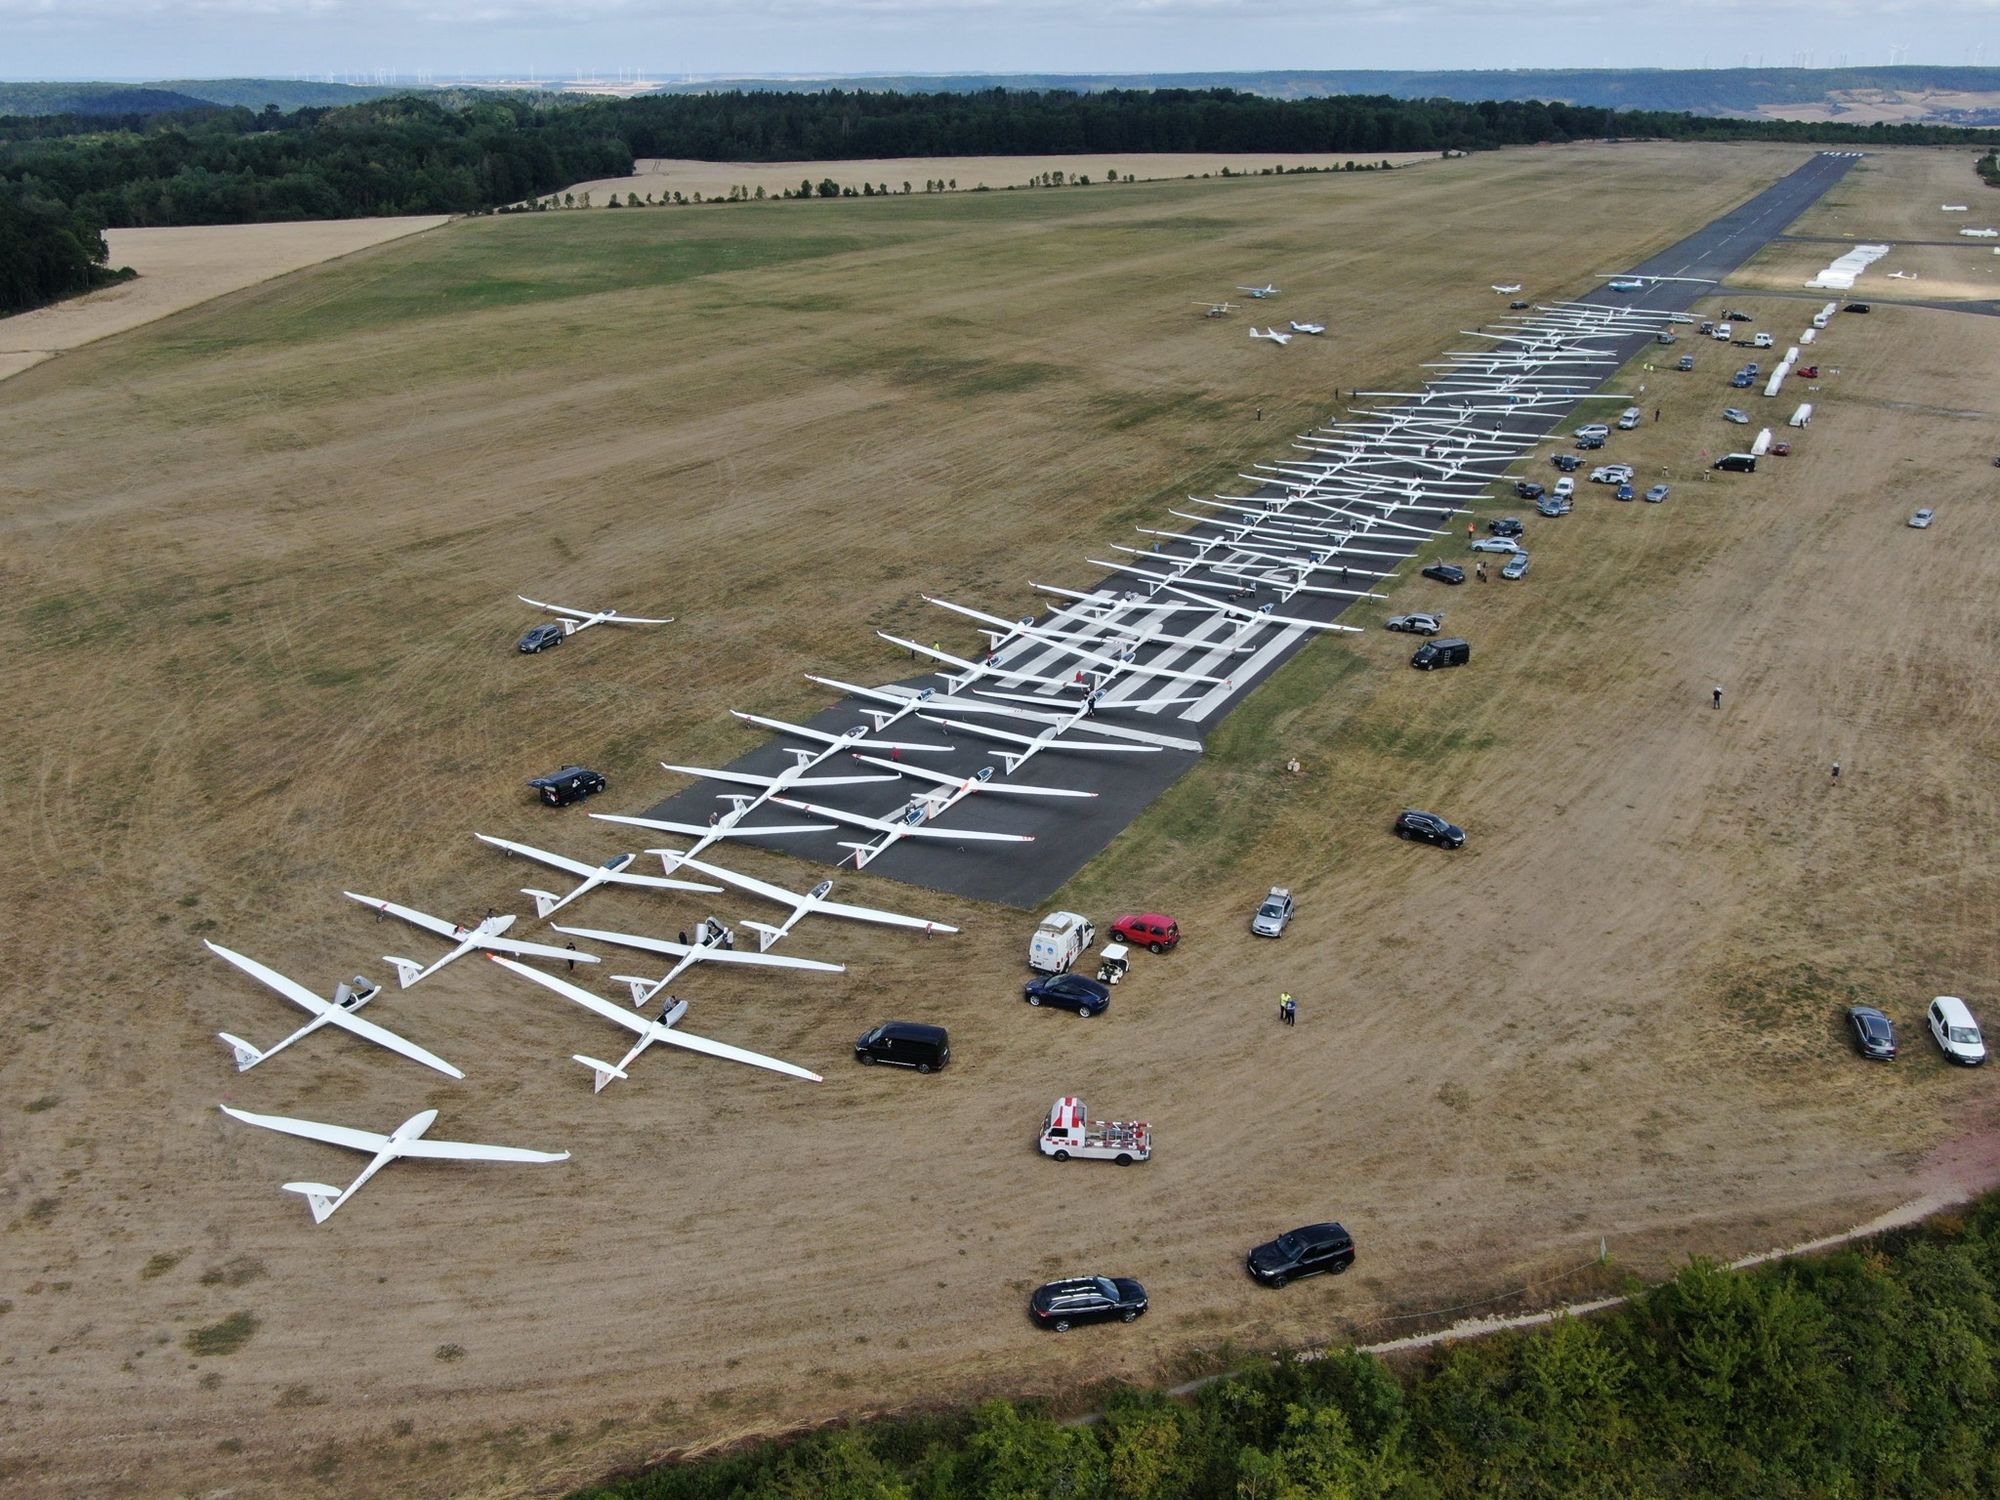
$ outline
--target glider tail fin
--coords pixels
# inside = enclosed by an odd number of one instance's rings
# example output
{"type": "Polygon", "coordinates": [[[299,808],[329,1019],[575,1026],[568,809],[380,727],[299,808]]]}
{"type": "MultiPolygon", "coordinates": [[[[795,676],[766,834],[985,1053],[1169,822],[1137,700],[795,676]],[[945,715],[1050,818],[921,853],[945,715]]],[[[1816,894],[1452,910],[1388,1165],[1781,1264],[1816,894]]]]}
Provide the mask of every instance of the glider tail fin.
{"type": "Polygon", "coordinates": [[[248,1042],[229,1033],[218,1033],[219,1038],[232,1049],[238,1071],[246,1071],[264,1059],[265,1054],[248,1042]]]}
{"type": "Polygon", "coordinates": [[[538,918],[546,919],[563,905],[563,899],[553,893],[532,888],[521,888],[523,894],[529,895],[535,902],[538,918]]]}
{"type": "Polygon", "coordinates": [[[383,960],[395,968],[400,980],[400,987],[406,989],[418,981],[425,971],[423,966],[407,958],[385,955],[383,960]]]}
{"type": "Polygon", "coordinates": [[[283,1190],[305,1196],[316,1224],[324,1222],[333,1212],[340,1196],[340,1189],[325,1184],[306,1182],[283,1183],[283,1190]]]}
{"type": "Polygon", "coordinates": [[[594,1092],[601,1092],[604,1087],[614,1079],[623,1079],[628,1076],[619,1066],[575,1053],[573,1059],[591,1068],[594,1073],[594,1092]]]}
{"type": "Polygon", "coordinates": [[[655,996],[665,983],[664,979],[650,979],[638,976],[622,975],[611,976],[615,982],[623,982],[629,985],[634,1008],[643,1008],[655,996]]]}
{"type": "Polygon", "coordinates": [[[872,844],[841,841],[841,847],[854,851],[852,856],[857,870],[865,867],[879,850],[872,844]]]}
{"type": "Polygon", "coordinates": [[[759,952],[766,951],[784,935],[783,929],[759,922],[746,920],[741,924],[759,934],[759,952]]]}

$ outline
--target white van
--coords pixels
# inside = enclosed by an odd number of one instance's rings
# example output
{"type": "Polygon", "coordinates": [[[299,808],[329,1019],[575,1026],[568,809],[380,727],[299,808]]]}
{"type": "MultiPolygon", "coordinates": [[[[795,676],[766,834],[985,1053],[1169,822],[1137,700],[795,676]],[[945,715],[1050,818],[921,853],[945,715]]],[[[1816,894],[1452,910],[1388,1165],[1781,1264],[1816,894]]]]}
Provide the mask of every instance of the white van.
{"type": "Polygon", "coordinates": [[[1617,419],[1616,426],[1621,430],[1632,430],[1641,424],[1643,416],[1641,409],[1635,406],[1626,408],[1617,419]]]}
{"type": "Polygon", "coordinates": [[[1028,959],[1031,968],[1044,973],[1065,973],[1089,949],[1095,938],[1094,925],[1086,918],[1073,912],[1059,911],[1046,915],[1031,938],[1028,959]]]}
{"type": "Polygon", "coordinates": [[[1927,1017],[1933,1036],[1948,1058],[1955,1062],[1969,1066],[1978,1066],[1986,1060],[1986,1050],[1977,1025],[1964,1001],[1953,996],[1938,996],[1931,1003],[1927,1017]]]}
{"type": "Polygon", "coordinates": [[[1714,328],[1713,337],[1717,342],[1730,342],[1733,338],[1733,326],[1727,323],[1718,323],[1714,328]]]}

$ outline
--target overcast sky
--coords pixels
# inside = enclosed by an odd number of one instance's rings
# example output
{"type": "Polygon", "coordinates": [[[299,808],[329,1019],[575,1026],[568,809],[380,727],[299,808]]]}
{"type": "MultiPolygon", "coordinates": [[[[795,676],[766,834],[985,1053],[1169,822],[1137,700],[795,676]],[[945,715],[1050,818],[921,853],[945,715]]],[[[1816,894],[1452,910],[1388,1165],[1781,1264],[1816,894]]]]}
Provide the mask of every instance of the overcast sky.
{"type": "Polygon", "coordinates": [[[1668,67],[2000,63],[2000,0],[1695,0],[1619,5],[1593,0],[1018,0],[470,0],[0,0],[0,77],[25,78],[431,75],[577,76],[898,72],[1148,72],[1333,68],[1668,67]]]}

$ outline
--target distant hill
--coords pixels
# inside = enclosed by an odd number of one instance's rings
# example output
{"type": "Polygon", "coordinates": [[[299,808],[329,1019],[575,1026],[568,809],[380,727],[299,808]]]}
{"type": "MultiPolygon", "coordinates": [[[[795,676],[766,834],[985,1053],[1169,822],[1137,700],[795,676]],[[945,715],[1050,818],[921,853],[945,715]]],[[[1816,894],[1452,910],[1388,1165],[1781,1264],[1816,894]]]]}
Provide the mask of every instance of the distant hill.
{"type": "Polygon", "coordinates": [[[1709,116],[1746,116],[1867,121],[1882,119],[2000,126],[2000,68],[1909,66],[1830,69],[1777,68],[1693,70],[1609,69],[1453,71],[1279,71],[1259,73],[888,75],[862,77],[709,79],[664,85],[664,92],[813,91],[830,88],[925,92],[973,92],[991,88],[1076,90],[1229,88],[1269,97],[1291,99],[1356,94],[1412,99],[1443,98],[1466,102],[1534,99],[1625,110],[1685,112],[1709,116]]]}
{"type": "Polygon", "coordinates": [[[238,105],[256,110],[273,103],[286,112],[303,107],[327,107],[348,105],[390,95],[427,91],[417,86],[382,87],[319,83],[308,80],[253,79],[181,80],[139,84],[100,82],[0,82],[0,116],[70,115],[131,115],[238,105]]]}

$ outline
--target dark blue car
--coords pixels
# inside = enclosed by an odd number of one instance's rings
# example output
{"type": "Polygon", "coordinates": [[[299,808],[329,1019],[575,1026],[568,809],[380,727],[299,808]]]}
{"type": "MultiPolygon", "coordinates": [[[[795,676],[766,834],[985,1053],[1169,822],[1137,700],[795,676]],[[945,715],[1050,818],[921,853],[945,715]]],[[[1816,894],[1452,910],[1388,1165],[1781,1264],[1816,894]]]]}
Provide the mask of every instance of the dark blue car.
{"type": "Polygon", "coordinates": [[[1055,1007],[1074,1011],[1078,1016],[1088,1018],[1102,1013],[1110,1003],[1110,991],[1108,986],[1096,980],[1072,973],[1064,973],[1035,979],[1024,986],[1024,997],[1030,1005],[1055,1007]]]}

